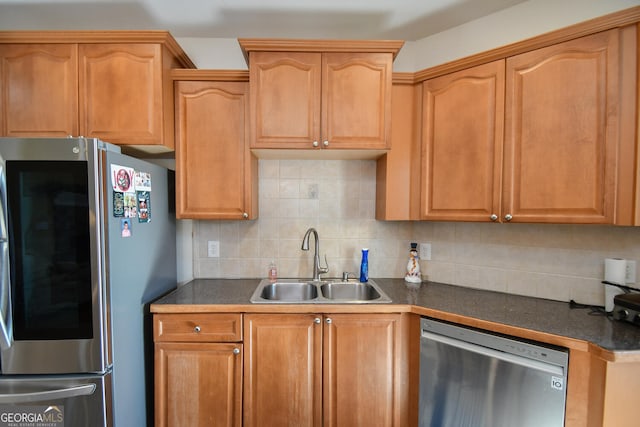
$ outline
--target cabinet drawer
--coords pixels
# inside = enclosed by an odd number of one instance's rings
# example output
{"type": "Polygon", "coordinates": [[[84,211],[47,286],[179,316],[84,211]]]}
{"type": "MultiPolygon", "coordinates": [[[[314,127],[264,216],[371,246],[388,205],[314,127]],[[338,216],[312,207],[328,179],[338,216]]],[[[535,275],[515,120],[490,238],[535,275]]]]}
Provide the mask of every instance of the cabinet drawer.
{"type": "Polygon", "coordinates": [[[233,342],[242,340],[242,318],[241,314],[231,314],[223,313],[221,314],[158,314],[154,315],[154,341],[157,342],[187,342],[191,341],[196,342],[233,342]]]}

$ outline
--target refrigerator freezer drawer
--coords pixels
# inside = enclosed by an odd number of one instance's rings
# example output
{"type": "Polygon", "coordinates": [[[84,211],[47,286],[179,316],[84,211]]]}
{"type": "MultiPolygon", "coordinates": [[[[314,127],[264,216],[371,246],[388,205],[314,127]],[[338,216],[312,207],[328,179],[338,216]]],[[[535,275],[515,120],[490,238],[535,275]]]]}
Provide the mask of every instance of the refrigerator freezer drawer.
{"type": "Polygon", "coordinates": [[[41,425],[67,427],[112,426],[110,406],[111,406],[110,390],[111,374],[102,375],[39,376],[22,376],[0,377],[0,426],[7,425],[41,425]]]}

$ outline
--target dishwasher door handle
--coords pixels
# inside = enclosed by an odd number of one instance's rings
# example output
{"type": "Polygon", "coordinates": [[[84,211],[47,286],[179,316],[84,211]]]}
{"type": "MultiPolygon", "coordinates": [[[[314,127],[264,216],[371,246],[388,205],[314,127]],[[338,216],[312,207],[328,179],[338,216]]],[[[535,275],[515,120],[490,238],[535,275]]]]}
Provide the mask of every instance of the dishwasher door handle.
{"type": "Polygon", "coordinates": [[[422,330],[422,338],[426,338],[435,341],[479,354],[495,358],[503,361],[520,365],[525,367],[534,369],[554,375],[564,377],[564,371],[563,367],[538,361],[533,359],[497,350],[449,337],[422,330]]]}

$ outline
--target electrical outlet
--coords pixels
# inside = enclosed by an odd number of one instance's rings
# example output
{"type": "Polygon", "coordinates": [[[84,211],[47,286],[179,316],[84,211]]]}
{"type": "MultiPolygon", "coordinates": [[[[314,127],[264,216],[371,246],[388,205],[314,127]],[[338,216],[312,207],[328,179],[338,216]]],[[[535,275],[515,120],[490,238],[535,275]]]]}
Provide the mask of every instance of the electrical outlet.
{"type": "Polygon", "coordinates": [[[220,254],[220,252],[219,241],[208,241],[207,244],[207,256],[213,258],[219,258],[220,254]]]}
{"type": "Polygon", "coordinates": [[[429,243],[420,243],[419,248],[419,255],[420,259],[425,260],[431,260],[431,244],[429,243]]]}
{"type": "Polygon", "coordinates": [[[636,261],[634,260],[626,260],[626,269],[625,282],[629,284],[634,284],[636,281],[636,261]]]}

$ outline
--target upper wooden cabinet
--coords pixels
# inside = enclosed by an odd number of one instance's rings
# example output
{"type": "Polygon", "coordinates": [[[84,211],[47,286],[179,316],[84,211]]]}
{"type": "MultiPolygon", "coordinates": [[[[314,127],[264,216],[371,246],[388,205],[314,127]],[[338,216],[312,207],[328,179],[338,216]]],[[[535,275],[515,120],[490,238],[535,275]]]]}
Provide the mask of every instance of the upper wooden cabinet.
{"type": "Polygon", "coordinates": [[[391,132],[391,142],[392,148],[377,160],[376,175],[376,211],[375,216],[377,220],[415,220],[419,219],[421,165],[420,160],[420,134],[422,99],[422,85],[413,85],[413,79],[410,73],[394,73],[392,92],[391,132]]]}
{"type": "Polygon", "coordinates": [[[0,67],[0,135],[7,137],[66,137],[70,135],[79,136],[78,93],[78,65],[77,44],[0,44],[0,59],[2,63],[0,67]]]}
{"type": "Polygon", "coordinates": [[[175,83],[176,139],[176,177],[177,217],[200,219],[252,219],[257,216],[258,208],[257,192],[258,166],[256,157],[251,154],[248,143],[248,84],[243,73],[214,73],[195,70],[180,70],[175,83]]]}
{"type": "Polygon", "coordinates": [[[251,94],[251,149],[357,149],[384,150],[389,147],[390,128],[392,61],[404,42],[390,41],[338,41],[269,40],[239,39],[249,63],[251,94]]]}
{"type": "Polygon", "coordinates": [[[633,210],[633,165],[625,157],[634,157],[635,137],[635,106],[629,98],[635,98],[636,66],[623,70],[623,64],[636,64],[636,26],[602,32],[538,49],[428,80],[423,83],[423,125],[421,218],[435,220],[565,223],[630,224],[633,210]]]}
{"type": "Polygon", "coordinates": [[[616,197],[616,178],[621,117],[619,102],[623,83],[620,78],[620,30],[612,30],[508,58],[506,64],[506,96],[504,174],[502,216],[504,220],[518,222],[591,223],[613,223],[616,197]]]}
{"type": "Polygon", "coordinates": [[[0,32],[0,129],[1,136],[20,137],[58,137],[75,136],[96,137],[115,144],[124,145],[149,152],[160,152],[174,150],[173,115],[173,88],[169,72],[171,68],[192,68],[193,64],[168,33],[159,31],[145,32],[0,32]]]}
{"type": "Polygon", "coordinates": [[[500,214],[500,187],[502,167],[502,149],[504,98],[504,61],[500,60],[423,82],[422,179],[421,218],[432,220],[452,220],[489,221],[491,216],[500,214]]]}

